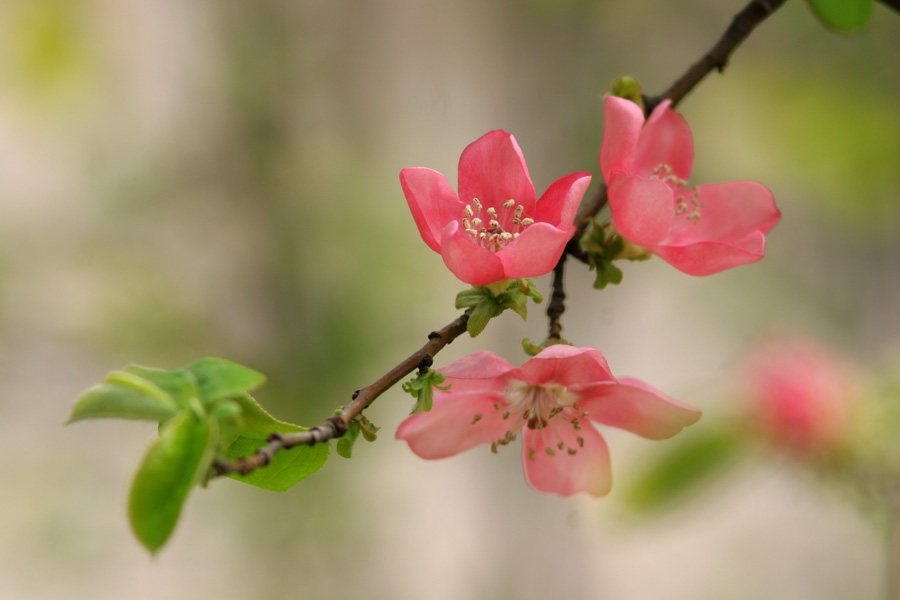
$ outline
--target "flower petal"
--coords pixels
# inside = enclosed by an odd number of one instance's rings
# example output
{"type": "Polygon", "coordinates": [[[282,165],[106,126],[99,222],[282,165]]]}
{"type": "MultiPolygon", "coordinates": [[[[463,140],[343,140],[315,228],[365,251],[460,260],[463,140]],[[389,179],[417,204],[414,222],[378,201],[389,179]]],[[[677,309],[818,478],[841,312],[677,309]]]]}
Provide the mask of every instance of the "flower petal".
{"type": "Polygon", "coordinates": [[[604,127],[600,155],[600,169],[605,182],[610,183],[610,175],[613,170],[631,171],[635,151],[644,121],[644,115],[640,107],[628,100],[608,95],[605,100],[605,108],[604,127]]]}
{"type": "Polygon", "coordinates": [[[560,344],[548,347],[522,365],[519,370],[524,380],[533,385],[557,383],[568,387],[599,382],[614,382],[615,379],[609,370],[607,362],[599,350],[591,348],[579,348],[560,344]]]}
{"type": "Polygon", "coordinates": [[[700,418],[700,411],[669,397],[636,378],[620,377],[618,383],[600,384],[581,391],[580,407],[589,414],[589,418],[596,422],[630,431],[645,438],[657,440],[672,437],[685,427],[694,423],[700,418]]]}
{"type": "Polygon", "coordinates": [[[674,217],[674,199],[672,190],[667,184],[657,179],[646,179],[616,171],[608,188],[608,198],[615,226],[618,232],[629,241],[644,246],[650,246],[658,244],[668,236],[674,217]]]}
{"type": "Polygon", "coordinates": [[[508,386],[508,380],[517,376],[519,370],[504,359],[489,351],[479,351],[465,356],[437,369],[447,378],[446,383],[451,384],[452,393],[478,391],[486,393],[492,392],[503,393],[508,386]]]}
{"type": "Polygon", "coordinates": [[[513,135],[501,130],[496,130],[488,133],[466,147],[460,158],[458,183],[460,199],[467,205],[476,197],[485,208],[492,207],[499,211],[507,200],[512,199],[524,206],[526,216],[532,214],[535,208],[536,196],[523,154],[513,135]]]}
{"type": "Polygon", "coordinates": [[[475,243],[462,229],[461,223],[453,221],[442,232],[440,252],[447,267],[455,276],[464,282],[473,285],[485,285],[506,279],[502,263],[495,253],[475,243]]]}
{"type": "Polygon", "coordinates": [[[591,181],[591,175],[585,172],[577,172],[560,178],[552,184],[537,202],[533,218],[537,222],[544,222],[564,230],[572,226],[579,206],[586,191],[591,181]]]}
{"type": "Polygon", "coordinates": [[[584,491],[593,496],[603,496],[611,490],[611,472],[609,452],[604,438],[589,424],[576,433],[572,427],[561,426],[554,429],[546,428],[537,430],[523,429],[523,462],[526,479],[535,490],[567,496],[584,491]],[[563,449],[559,448],[558,443],[563,443],[563,449]],[[553,455],[547,454],[548,446],[553,455]],[[568,450],[575,450],[571,455],[568,450]],[[583,443],[578,443],[579,437],[583,443]]]}
{"type": "Polygon", "coordinates": [[[753,231],[767,232],[780,220],[780,213],[776,206],[771,192],[762,184],[750,180],[729,183],[699,186],[696,190],[698,200],[702,205],[699,219],[694,224],[684,219],[675,226],[669,237],[662,243],[670,245],[679,245],[701,241],[714,241],[733,244],[745,239],[753,231]]]}
{"type": "Polygon", "coordinates": [[[547,223],[533,223],[520,236],[512,241],[504,248],[498,252],[497,256],[503,264],[503,271],[506,278],[513,279],[542,276],[553,270],[563,252],[568,241],[574,233],[576,227],[572,226],[565,229],[560,229],[547,223]]]}
{"type": "Polygon", "coordinates": [[[649,177],[660,164],[671,166],[673,174],[684,180],[689,179],[694,158],[693,141],[689,126],[681,115],[670,108],[671,101],[666,100],[657,107],[646,121],[640,135],[634,154],[633,162],[630,171],[635,174],[644,177],[649,177]]]}
{"type": "Polygon", "coordinates": [[[401,185],[416,224],[423,239],[428,246],[437,252],[441,253],[441,232],[449,222],[463,218],[464,204],[459,200],[444,175],[430,168],[404,168],[400,174],[401,185]]]}
{"type": "Polygon", "coordinates": [[[732,244],[715,242],[701,242],[683,245],[666,245],[647,248],[655,254],[679,270],[687,274],[695,276],[706,276],[739,266],[756,262],[764,257],[765,237],[761,232],[755,231],[750,233],[743,239],[732,244]]]}
{"type": "Polygon", "coordinates": [[[504,400],[503,394],[463,393],[448,393],[435,396],[432,411],[411,415],[400,425],[396,433],[396,439],[408,441],[411,450],[424,459],[434,459],[448,457],[465,451],[482,444],[489,444],[504,437],[510,426],[516,421],[512,419],[505,420],[500,417],[500,412],[494,408],[494,404],[502,404],[504,400]]]}

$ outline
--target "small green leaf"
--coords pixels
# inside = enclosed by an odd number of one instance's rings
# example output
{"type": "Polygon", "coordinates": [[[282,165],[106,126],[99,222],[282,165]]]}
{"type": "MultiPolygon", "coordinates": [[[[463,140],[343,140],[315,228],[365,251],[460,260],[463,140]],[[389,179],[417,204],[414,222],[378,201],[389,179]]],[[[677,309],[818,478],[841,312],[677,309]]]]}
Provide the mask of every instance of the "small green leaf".
{"type": "Polygon", "coordinates": [[[493,298],[484,297],[472,310],[468,320],[467,327],[469,333],[471,337],[475,337],[483,331],[490,319],[500,314],[503,311],[493,298]]]}
{"type": "Polygon", "coordinates": [[[223,398],[229,398],[254,389],[265,383],[266,378],[263,374],[228,360],[212,357],[206,357],[194,362],[186,367],[196,378],[202,399],[207,404],[223,398]]]}
{"type": "Polygon", "coordinates": [[[109,375],[105,382],[89,389],[76,400],[69,422],[73,422],[86,419],[109,418],[139,419],[157,421],[168,419],[176,413],[178,407],[173,398],[153,384],[141,378],[127,373],[118,372],[109,375]]]}
{"type": "MultiPolygon", "coordinates": [[[[239,481],[274,491],[284,491],[322,467],[327,460],[329,444],[318,444],[312,447],[301,446],[279,452],[274,455],[270,464],[247,475],[229,474],[228,476],[239,481]]],[[[241,434],[228,445],[224,452],[226,458],[233,459],[251,455],[259,448],[265,445],[270,433],[289,433],[306,431],[306,428],[276,419],[266,411],[247,393],[233,397],[241,406],[243,419],[245,427],[241,434]]]]}
{"type": "Polygon", "coordinates": [[[192,412],[184,411],[166,422],[161,429],[159,438],[147,452],[133,482],[129,496],[128,509],[132,529],[139,540],[151,553],[155,553],[168,539],[176,524],[186,497],[193,486],[205,476],[213,459],[211,448],[218,439],[214,433],[215,421],[197,420],[192,412]]]}
{"type": "MultiPolygon", "coordinates": [[[[196,380],[193,374],[182,369],[168,370],[144,367],[139,365],[131,365],[123,369],[125,373],[136,376],[153,384],[171,396],[181,408],[191,408],[191,399],[199,399],[199,391],[196,380]]],[[[118,374],[113,373],[110,377],[118,374]]]]}
{"type": "Polygon", "coordinates": [[[339,455],[347,459],[352,458],[352,453],[353,447],[360,433],[360,425],[355,419],[350,422],[347,432],[342,437],[337,440],[336,449],[339,455]]]}
{"type": "Polygon", "coordinates": [[[872,0],[808,0],[813,11],[828,28],[841,31],[848,31],[861,28],[867,24],[871,15],[872,0]]]}
{"type": "Polygon", "coordinates": [[[456,309],[471,308],[477,305],[485,295],[484,289],[480,287],[474,287],[461,292],[456,296],[455,305],[456,309]]]}
{"type": "Polygon", "coordinates": [[[666,443],[659,451],[661,459],[651,463],[633,481],[625,496],[631,508],[640,512],[646,512],[666,507],[697,488],[739,457],[739,452],[743,447],[739,438],[729,428],[708,426],[700,429],[693,429],[666,443]]]}
{"type": "Polygon", "coordinates": [[[642,88],[638,80],[631,76],[626,75],[620,77],[613,82],[612,86],[611,95],[630,100],[639,106],[643,110],[645,109],[642,96],[642,88]]]}

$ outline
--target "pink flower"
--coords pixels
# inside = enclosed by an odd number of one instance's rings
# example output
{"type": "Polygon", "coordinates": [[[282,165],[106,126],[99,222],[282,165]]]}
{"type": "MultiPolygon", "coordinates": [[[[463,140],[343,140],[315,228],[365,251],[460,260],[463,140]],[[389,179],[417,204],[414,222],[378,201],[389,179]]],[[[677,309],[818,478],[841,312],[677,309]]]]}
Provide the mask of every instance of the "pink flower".
{"type": "Polygon", "coordinates": [[[639,380],[613,377],[601,352],[593,349],[554,344],[518,368],[490,352],[482,351],[464,357],[440,369],[452,386],[449,391],[435,397],[432,411],[412,415],[400,425],[396,437],[408,442],[412,450],[422,458],[433,459],[451,456],[482,444],[490,444],[493,452],[523,433],[523,461],[526,478],[535,490],[567,496],[583,491],[597,497],[609,493],[611,482],[609,453],[604,439],[589,421],[621,428],[651,439],[666,439],[699,419],[699,411],[667,397],[639,380]]]}
{"type": "Polygon", "coordinates": [[[757,261],[764,256],[765,235],[780,219],[772,194],[762,184],[746,181],[686,188],[693,161],[693,138],[685,120],[670,108],[670,101],[662,102],[644,123],[643,111],[635,104],[622,98],[607,97],[605,103],[605,128],[600,157],[600,168],[608,187],[608,197],[616,230],[626,239],[645,248],[687,274],[701,276],[757,261]]]}
{"type": "Polygon", "coordinates": [[[852,428],[856,400],[862,383],[859,374],[847,363],[813,341],[797,338],[775,339],[758,347],[747,359],[743,371],[744,388],[748,397],[752,419],[762,434],[786,449],[803,453],[818,453],[836,450],[847,438],[852,428]]]}
{"type": "Polygon", "coordinates": [[[441,254],[446,265],[460,280],[473,285],[485,285],[507,279],[541,276],[553,269],[575,229],[573,222],[578,206],[592,178],[586,173],[574,173],[555,181],[538,201],[522,152],[514,137],[505,131],[496,130],[486,134],[468,146],[459,158],[458,197],[443,175],[429,168],[405,168],[400,173],[401,185],[422,238],[430,248],[441,254]]]}

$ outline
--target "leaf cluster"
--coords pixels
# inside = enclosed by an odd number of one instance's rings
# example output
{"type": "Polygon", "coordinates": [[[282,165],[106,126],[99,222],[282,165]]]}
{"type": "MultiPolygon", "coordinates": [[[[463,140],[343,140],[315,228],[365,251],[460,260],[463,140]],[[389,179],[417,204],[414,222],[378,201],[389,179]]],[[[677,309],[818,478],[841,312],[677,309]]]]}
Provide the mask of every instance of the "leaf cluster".
{"type": "Polygon", "coordinates": [[[471,337],[475,337],[483,331],[489,321],[507,309],[511,309],[518,314],[525,320],[527,316],[527,302],[529,298],[540,304],[543,298],[532,281],[525,279],[516,279],[509,282],[507,286],[498,293],[488,286],[475,286],[458,294],[455,303],[457,309],[472,308],[467,325],[468,331],[471,337]]]}
{"type": "MultiPolygon", "coordinates": [[[[155,553],[170,538],[188,494],[197,485],[205,485],[210,475],[212,464],[218,455],[233,459],[251,454],[264,445],[271,434],[305,431],[303,427],[275,419],[258,404],[247,392],[263,384],[266,378],[258,372],[224,359],[209,357],[198,360],[182,369],[164,370],[132,365],[108,375],[102,383],[89,389],[76,400],[69,423],[90,419],[111,418],[157,421],[159,430],[158,439],[152,443],[138,467],[129,493],[128,506],[129,519],[135,535],[148,550],[155,553]]],[[[328,457],[328,444],[313,447],[303,446],[281,452],[273,457],[268,467],[245,475],[229,475],[235,479],[270,490],[283,491],[323,466],[328,457]]]]}

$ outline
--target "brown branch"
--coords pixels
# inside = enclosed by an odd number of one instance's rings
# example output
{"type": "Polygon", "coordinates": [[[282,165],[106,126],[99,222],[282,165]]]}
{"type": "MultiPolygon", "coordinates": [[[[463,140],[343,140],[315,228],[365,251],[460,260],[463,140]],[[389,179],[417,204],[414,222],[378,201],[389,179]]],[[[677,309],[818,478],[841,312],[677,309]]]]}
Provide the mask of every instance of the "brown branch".
{"type": "Polygon", "coordinates": [[[888,7],[900,13],[900,0],[878,0],[883,4],[888,7]]]}
{"type": "Polygon", "coordinates": [[[558,342],[562,339],[561,335],[562,331],[561,316],[565,310],[565,303],[566,295],[564,289],[564,283],[565,263],[567,256],[564,252],[553,271],[552,288],[551,298],[546,311],[549,321],[549,340],[558,342]]]}
{"type": "Polygon", "coordinates": [[[405,377],[417,369],[430,366],[434,356],[455,339],[466,332],[470,311],[465,313],[442,329],[429,334],[427,343],[372,384],[353,393],[352,400],[342,412],[326,420],[323,424],[303,432],[287,434],[273,434],[266,445],[258,449],[255,454],[232,461],[224,459],[217,459],[213,467],[216,475],[231,473],[246,474],[269,463],[273,455],[278,451],[302,445],[315,445],[344,435],[348,429],[349,423],[382,394],[405,377]]]}
{"type": "Polygon", "coordinates": [[[787,0],[752,0],[744,9],[735,16],[731,24],[717,43],[662,95],[645,99],[645,111],[648,115],[663,100],[670,99],[674,108],[707,74],[715,69],[721,73],[727,65],[731,54],[749,35],[758,25],[784,4],[787,0]]]}

